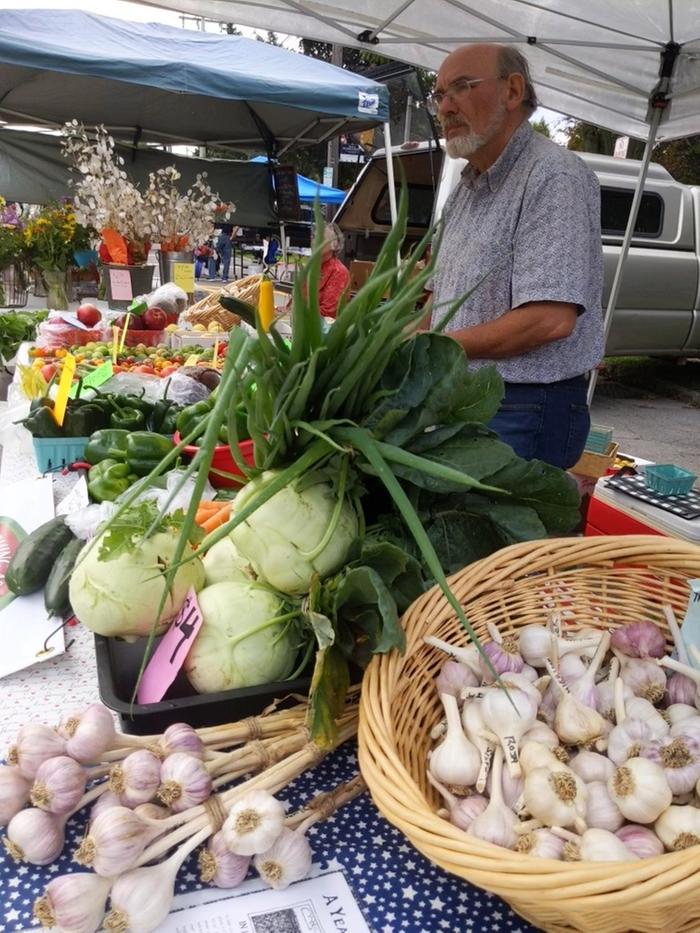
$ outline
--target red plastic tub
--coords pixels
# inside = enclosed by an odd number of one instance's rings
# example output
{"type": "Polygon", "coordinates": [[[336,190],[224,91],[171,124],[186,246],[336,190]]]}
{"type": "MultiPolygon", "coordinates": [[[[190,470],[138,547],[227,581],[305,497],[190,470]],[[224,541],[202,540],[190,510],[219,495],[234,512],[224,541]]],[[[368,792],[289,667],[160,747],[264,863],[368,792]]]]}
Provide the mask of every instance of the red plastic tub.
{"type": "MultiPolygon", "coordinates": [[[[209,482],[216,488],[237,488],[245,484],[247,478],[239,469],[232,455],[228,445],[218,445],[215,449],[209,474],[209,482]],[[232,477],[222,476],[217,471],[233,474],[232,477]],[[233,479],[234,476],[241,479],[233,479]]],[[[254,442],[250,440],[240,442],[239,446],[244,462],[252,466],[254,465],[254,442]]],[[[200,449],[193,445],[189,445],[184,448],[183,454],[191,459],[200,449]]],[[[179,433],[175,433],[174,438],[175,444],[179,444],[181,440],[179,433]]]]}

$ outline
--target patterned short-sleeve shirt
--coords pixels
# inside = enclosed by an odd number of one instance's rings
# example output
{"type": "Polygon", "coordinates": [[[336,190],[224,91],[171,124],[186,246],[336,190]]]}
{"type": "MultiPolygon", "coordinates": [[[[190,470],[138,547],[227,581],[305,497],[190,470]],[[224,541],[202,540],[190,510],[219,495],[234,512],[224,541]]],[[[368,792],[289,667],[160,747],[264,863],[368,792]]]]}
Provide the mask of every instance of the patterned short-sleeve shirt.
{"type": "Polygon", "coordinates": [[[495,363],[504,380],[519,383],[547,383],[574,377],[592,369],[602,358],[604,342],[601,303],[603,272],[600,219],[600,193],[596,177],[576,154],[558,146],[537,132],[525,121],[515,132],[497,161],[481,175],[468,164],[444,208],[442,234],[433,282],[433,325],[439,321],[455,298],[468,292],[488,273],[488,277],[470,294],[448,326],[447,332],[491,321],[526,303],[547,301],[573,303],[580,309],[573,334],[513,358],[473,361],[473,366],[495,363]]]}

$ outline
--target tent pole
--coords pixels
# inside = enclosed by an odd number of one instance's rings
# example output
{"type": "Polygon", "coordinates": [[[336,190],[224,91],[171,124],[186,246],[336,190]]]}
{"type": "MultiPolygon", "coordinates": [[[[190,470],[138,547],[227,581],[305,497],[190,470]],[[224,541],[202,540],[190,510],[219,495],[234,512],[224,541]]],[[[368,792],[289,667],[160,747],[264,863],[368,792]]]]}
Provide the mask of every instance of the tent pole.
{"type": "MultiPolygon", "coordinates": [[[[633,233],[636,223],[645,183],[661,117],[663,113],[663,107],[655,107],[652,112],[648,135],[626,229],[624,235],[604,318],[604,340],[606,344],[611,329],[614,311],[616,306],[621,286],[625,263],[629,250],[633,233]]],[[[597,382],[597,370],[593,369],[590,376],[587,397],[589,407],[592,402],[597,382]]]]}
{"type": "Polygon", "coordinates": [[[397,219],[397,210],[394,171],[391,138],[390,124],[386,121],[383,125],[384,145],[386,155],[387,175],[387,180],[389,196],[390,213],[392,224],[395,224],[397,219]]]}

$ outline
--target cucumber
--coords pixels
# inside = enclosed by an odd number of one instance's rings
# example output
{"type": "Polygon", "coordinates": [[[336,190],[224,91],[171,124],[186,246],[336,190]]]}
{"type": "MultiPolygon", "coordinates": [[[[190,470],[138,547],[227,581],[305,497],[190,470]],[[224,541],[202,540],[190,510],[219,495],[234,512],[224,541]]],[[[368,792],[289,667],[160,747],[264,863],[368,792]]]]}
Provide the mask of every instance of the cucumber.
{"type": "Polygon", "coordinates": [[[45,607],[49,616],[56,616],[65,617],[70,610],[69,591],[69,585],[71,574],[78,556],[85,543],[82,539],[74,538],[64,549],[54,564],[44,588],[44,599],[45,607]]]}
{"type": "Polygon", "coordinates": [[[54,564],[63,550],[74,538],[63,517],[56,517],[42,525],[26,537],[20,544],[9,562],[5,575],[6,583],[10,590],[17,595],[28,595],[42,588],[48,579],[54,564]]]}

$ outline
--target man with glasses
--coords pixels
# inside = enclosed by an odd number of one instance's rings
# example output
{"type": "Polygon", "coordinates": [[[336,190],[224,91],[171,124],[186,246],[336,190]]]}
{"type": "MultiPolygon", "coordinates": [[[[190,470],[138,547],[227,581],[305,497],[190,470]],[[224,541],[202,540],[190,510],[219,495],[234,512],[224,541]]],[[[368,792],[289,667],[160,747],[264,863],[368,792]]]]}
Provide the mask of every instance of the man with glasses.
{"type": "Polygon", "coordinates": [[[449,157],[468,160],[459,183],[448,199],[442,217],[442,233],[432,286],[432,324],[437,324],[454,300],[474,288],[446,329],[460,343],[473,367],[494,363],[505,381],[505,398],[491,426],[521,456],[569,468],[579,459],[591,424],[586,399],[588,373],[601,360],[604,342],[601,303],[603,272],[600,227],[600,197],[597,179],[580,158],[533,130],[528,119],[538,106],[526,59],[513,46],[475,45],[458,48],[446,58],[438,74],[432,106],[442,128],[449,157]]]}

